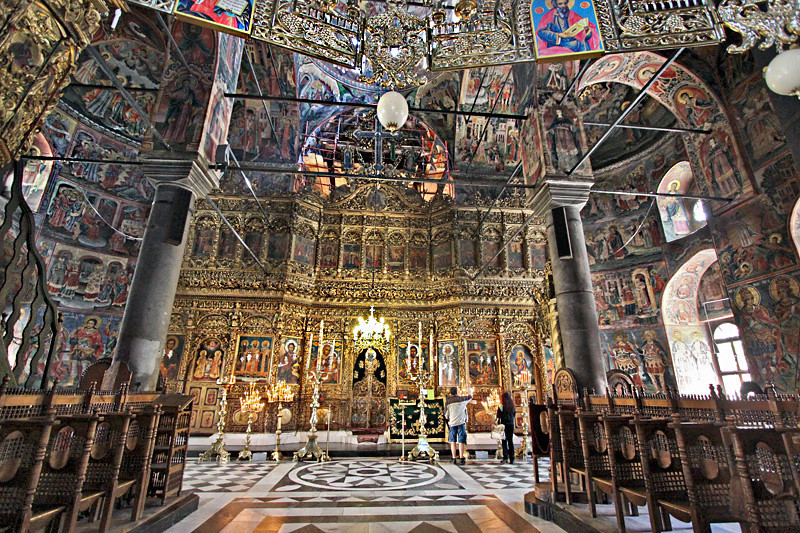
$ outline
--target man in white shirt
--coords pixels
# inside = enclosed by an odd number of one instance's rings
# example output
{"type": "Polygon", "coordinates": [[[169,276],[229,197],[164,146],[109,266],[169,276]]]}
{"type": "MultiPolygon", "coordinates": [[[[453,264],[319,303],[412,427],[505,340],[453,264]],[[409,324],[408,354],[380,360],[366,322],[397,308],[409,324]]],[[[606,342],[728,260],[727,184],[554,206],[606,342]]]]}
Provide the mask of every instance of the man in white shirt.
{"type": "Polygon", "coordinates": [[[466,461],[466,444],[467,440],[466,425],[468,418],[467,405],[472,399],[472,395],[460,396],[456,387],[451,387],[449,396],[446,402],[446,413],[448,421],[449,431],[449,441],[454,464],[458,464],[460,456],[460,464],[464,465],[466,461]],[[456,448],[457,443],[461,455],[457,455],[456,448]]]}

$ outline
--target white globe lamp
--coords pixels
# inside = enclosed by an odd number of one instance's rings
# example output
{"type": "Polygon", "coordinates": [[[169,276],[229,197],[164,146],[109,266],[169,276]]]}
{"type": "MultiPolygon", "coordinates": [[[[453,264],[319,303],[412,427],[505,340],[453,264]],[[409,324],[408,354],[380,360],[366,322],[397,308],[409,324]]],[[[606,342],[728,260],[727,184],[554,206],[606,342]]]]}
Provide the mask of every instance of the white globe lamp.
{"type": "Polygon", "coordinates": [[[783,52],[774,57],[765,70],[764,74],[767,85],[773,92],[783,95],[792,95],[800,97],[800,48],[795,48],[783,52]]]}
{"type": "Polygon", "coordinates": [[[383,127],[388,130],[393,132],[403,127],[408,117],[409,111],[408,105],[403,95],[395,91],[391,91],[383,94],[380,98],[377,105],[377,113],[378,119],[383,127]]]}

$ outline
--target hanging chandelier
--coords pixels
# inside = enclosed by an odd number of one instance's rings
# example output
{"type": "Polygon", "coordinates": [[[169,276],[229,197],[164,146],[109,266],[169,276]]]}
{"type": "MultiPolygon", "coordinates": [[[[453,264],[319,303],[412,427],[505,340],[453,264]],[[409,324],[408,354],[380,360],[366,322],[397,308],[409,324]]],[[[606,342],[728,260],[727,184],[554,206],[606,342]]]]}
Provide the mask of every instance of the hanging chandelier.
{"type": "Polygon", "coordinates": [[[390,345],[391,333],[389,326],[385,322],[383,317],[376,319],[374,315],[374,306],[370,306],[370,312],[369,316],[366,320],[362,317],[358,317],[358,323],[353,330],[353,339],[357,354],[366,348],[373,347],[386,354],[390,345]]]}

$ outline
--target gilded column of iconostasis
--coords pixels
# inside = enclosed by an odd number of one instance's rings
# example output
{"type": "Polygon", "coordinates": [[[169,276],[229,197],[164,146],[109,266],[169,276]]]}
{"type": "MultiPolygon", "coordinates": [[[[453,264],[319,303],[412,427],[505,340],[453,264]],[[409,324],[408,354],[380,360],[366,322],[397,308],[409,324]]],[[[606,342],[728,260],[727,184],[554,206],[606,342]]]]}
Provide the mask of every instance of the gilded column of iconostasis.
{"type": "MultiPolygon", "coordinates": [[[[414,378],[421,355],[422,367],[432,373],[434,395],[440,398],[448,387],[472,388],[478,400],[495,391],[513,390],[519,406],[531,395],[541,400],[546,392],[545,355],[549,335],[543,279],[546,244],[541,226],[535,224],[501,251],[502,240],[511,235],[528,214],[510,198],[478,225],[481,215],[475,207],[460,207],[442,196],[428,203],[414,189],[363,185],[328,197],[314,192],[265,198],[267,219],[253,200],[219,196],[217,203],[267,271],[263,270],[204,202],[199,201],[189,239],[162,370],[167,389],[192,394],[196,399],[192,428],[197,435],[214,432],[221,389],[216,380],[234,375],[237,383],[230,388],[226,431],[244,431],[246,424],[237,400],[253,380],[263,387],[280,380],[290,385],[296,398],[284,406],[292,415],[283,419],[283,430],[308,430],[313,383],[308,374],[319,366],[328,371],[320,386],[321,428],[330,410],[331,429],[383,430],[389,422],[389,398],[415,398],[420,388],[414,378]],[[370,304],[375,306],[375,316],[384,318],[393,332],[390,344],[371,361],[353,347],[352,336],[358,317],[368,317],[370,304]],[[474,282],[470,278],[486,264],[486,271],[474,282]],[[320,321],[324,321],[322,350],[320,340],[320,321]]],[[[256,429],[275,431],[277,404],[270,404],[257,416],[256,429]]],[[[472,430],[487,430],[495,418],[474,404],[470,425],[472,430]]]]}

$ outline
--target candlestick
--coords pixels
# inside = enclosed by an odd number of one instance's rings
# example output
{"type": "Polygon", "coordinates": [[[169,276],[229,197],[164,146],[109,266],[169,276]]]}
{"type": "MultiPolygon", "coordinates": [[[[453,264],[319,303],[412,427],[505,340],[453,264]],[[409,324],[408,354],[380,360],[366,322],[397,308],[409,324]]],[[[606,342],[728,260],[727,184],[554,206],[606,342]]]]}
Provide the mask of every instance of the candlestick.
{"type": "Polygon", "coordinates": [[[430,333],[429,344],[429,371],[431,374],[431,386],[435,383],[433,375],[434,369],[434,360],[433,356],[434,352],[433,337],[433,333],[432,329],[430,333]]]}

